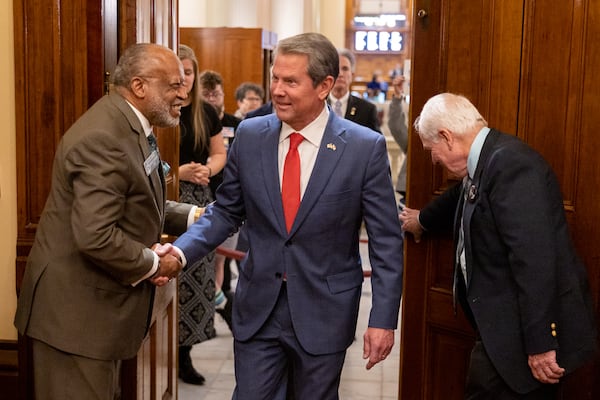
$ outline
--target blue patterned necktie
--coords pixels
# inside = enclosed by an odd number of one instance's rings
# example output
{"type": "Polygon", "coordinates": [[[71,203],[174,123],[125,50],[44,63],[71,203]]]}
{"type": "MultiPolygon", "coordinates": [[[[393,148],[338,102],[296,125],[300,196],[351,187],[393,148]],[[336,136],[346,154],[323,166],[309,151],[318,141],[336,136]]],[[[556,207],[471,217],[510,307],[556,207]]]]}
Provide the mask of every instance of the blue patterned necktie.
{"type": "MultiPolygon", "coordinates": [[[[147,137],[148,142],[150,147],[152,151],[156,151],[160,158],[160,153],[158,149],[157,141],[155,136],[152,132],[147,137]]],[[[167,176],[170,171],[170,165],[166,162],[161,160],[161,164],[164,176],[167,176]]]]}
{"type": "Polygon", "coordinates": [[[343,117],[342,115],[342,111],[341,106],[342,104],[340,100],[337,100],[334,105],[334,111],[338,116],[343,117]]]}
{"type": "Polygon", "coordinates": [[[459,233],[456,256],[456,261],[461,270],[462,276],[467,284],[466,261],[465,257],[464,238],[464,233],[463,224],[464,216],[463,216],[465,204],[466,204],[469,190],[471,183],[471,178],[467,175],[463,180],[462,197],[463,195],[462,204],[462,209],[460,215],[460,224],[459,233]]]}

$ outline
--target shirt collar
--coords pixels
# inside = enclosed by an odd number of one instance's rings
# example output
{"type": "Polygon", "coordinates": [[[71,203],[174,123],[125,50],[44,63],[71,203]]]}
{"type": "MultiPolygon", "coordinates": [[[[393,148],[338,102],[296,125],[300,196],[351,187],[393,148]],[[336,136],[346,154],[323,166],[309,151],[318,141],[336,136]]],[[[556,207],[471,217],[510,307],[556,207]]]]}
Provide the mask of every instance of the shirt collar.
{"type": "Polygon", "coordinates": [[[321,113],[309,124],[306,127],[299,131],[294,130],[293,128],[286,123],[282,121],[282,124],[279,141],[282,142],[290,135],[295,132],[299,132],[307,140],[317,147],[319,146],[327,124],[329,116],[329,109],[324,101],[323,109],[321,113]]]}
{"type": "Polygon", "coordinates": [[[132,109],[140,121],[146,137],[148,137],[152,132],[152,126],[147,118],[132,104],[128,101],[126,100],[127,103],[132,109]]]}
{"type": "Polygon", "coordinates": [[[475,138],[470,148],[467,163],[467,170],[469,178],[473,178],[485,140],[491,129],[487,127],[483,127],[478,133],[475,138]]]}
{"type": "Polygon", "coordinates": [[[345,95],[344,95],[340,98],[336,98],[332,93],[332,92],[329,93],[329,97],[330,101],[331,104],[335,104],[335,102],[339,100],[342,104],[345,104],[347,102],[350,95],[350,91],[347,91],[345,95]]]}

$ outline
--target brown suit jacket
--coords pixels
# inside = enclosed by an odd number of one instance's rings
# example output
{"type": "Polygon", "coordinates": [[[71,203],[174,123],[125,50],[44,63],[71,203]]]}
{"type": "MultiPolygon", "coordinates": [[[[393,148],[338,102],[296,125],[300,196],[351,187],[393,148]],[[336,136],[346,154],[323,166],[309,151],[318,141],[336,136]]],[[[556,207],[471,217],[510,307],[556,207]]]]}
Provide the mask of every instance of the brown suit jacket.
{"type": "Polygon", "coordinates": [[[154,286],[147,281],[131,286],[150,271],[154,257],[149,247],[159,241],[165,222],[165,215],[169,215],[170,225],[180,233],[184,231],[191,205],[165,202],[164,182],[158,167],[147,174],[143,163],[150,156],[150,149],[139,120],[124,98],[117,94],[111,94],[98,101],[67,131],[58,146],[53,167],[51,188],[28,261],[16,312],[15,325],[20,333],[42,341],[63,351],[92,358],[111,360],[131,358],[135,355],[146,333],[153,300],[154,286]]]}

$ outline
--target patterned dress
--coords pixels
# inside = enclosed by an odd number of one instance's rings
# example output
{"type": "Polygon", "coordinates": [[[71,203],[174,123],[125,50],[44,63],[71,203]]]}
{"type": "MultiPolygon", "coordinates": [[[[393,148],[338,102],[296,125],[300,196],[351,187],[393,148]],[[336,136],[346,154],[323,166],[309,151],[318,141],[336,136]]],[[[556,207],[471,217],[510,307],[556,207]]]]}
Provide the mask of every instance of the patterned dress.
{"type": "MultiPolygon", "coordinates": [[[[214,304],[215,288],[215,255],[212,251],[208,256],[185,268],[181,273],[179,277],[179,346],[189,346],[215,337],[214,318],[215,308],[214,304]]],[[[208,148],[201,152],[194,151],[194,139],[191,115],[191,106],[183,107],[180,121],[180,166],[192,161],[205,164],[209,155],[208,148]]],[[[209,186],[196,185],[190,182],[180,181],[179,186],[179,201],[203,207],[213,201],[213,195],[209,186]]],[[[222,129],[217,113],[209,103],[204,103],[205,124],[206,130],[211,137],[219,133],[222,129]]]]}

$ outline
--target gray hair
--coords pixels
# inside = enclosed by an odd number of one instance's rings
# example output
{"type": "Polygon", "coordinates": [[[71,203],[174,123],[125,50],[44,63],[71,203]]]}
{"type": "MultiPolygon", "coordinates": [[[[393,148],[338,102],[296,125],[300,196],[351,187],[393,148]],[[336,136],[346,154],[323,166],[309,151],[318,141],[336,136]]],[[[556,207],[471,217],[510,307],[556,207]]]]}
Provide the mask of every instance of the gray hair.
{"type": "Polygon", "coordinates": [[[124,88],[128,88],[133,78],[138,77],[150,76],[158,72],[162,72],[162,66],[164,65],[165,55],[173,50],[160,45],[149,43],[139,43],[131,46],[126,49],[120,58],[113,74],[112,81],[115,86],[124,88]]]}
{"type": "Polygon", "coordinates": [[[420,115],[416,119],[413,126],[421,138],[435,142],[439,140],[438,132],[442,129],[446,129],[457,135],[461,135],[466,133],[478,126],[487,126],[487,122],[481,115],[474,105],[465,96],[448,93],[443,93],[431,97],[424,105],[420,115]]]}
{"type": "Polygon", "coordinates": [[[356,59],[354,54],[350,50],[345,48],[340,48],[342,49],[338,49],[338,54],[340,57],[344,57],[348,59],[350,63],[351,67],[351,72],[354,73],[355,71],[356,59]]]}
{"type": "Polygon", "coordinates": [[[339,57],[336,49],[331,42],[324,35],[317,33],[304,33],[281,40],[278,44],[276,49],[275,58],[279,55],[295,54],[308,56],[308,69],[307,73],[311,77],[314,87],[325,80],[328,76],[332,76],[335,80],[339,74],[339,57]]]}

